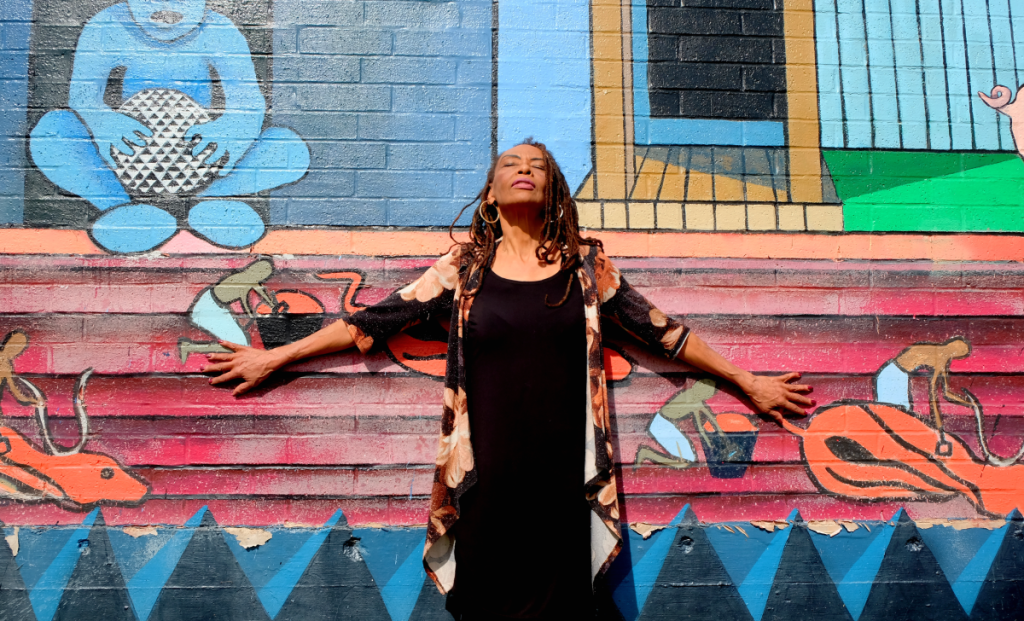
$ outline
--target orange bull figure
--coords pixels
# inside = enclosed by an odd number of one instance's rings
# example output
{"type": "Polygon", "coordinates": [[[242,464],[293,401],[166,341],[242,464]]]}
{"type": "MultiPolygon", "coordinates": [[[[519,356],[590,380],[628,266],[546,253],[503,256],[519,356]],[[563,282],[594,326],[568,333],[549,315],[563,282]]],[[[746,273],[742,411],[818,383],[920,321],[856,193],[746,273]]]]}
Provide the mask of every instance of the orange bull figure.
{"type": "Polygon", "coordinates": [[[0,499],[5,498],[24,501],[53,501],[72,509],[83,509],[99,503],[136,504],[142,502],[149,490],[147,483],[122,466],[109,456],[82,450],[89,436],[89,421],[84,399],[85,388],[92,370],[88,369],[79,376],[74,395],[74,409],[80,432],[80,440],[73,447],[64,447],[54,442],[51,435],[45,396],[34,384],[14,374],[13,360],[28,347],[28,336],[22,331],[13,331],[6,336],[0,350],[0,397],[5,387],[19,404],[33,407],[45,447],[37,447],[19,432],[5,425],[0,425],[0,499]]]}
{"type": "MultiPolygon", "coordinates": [[[[801,438],[801,449],[812,478],[823,491],[855,499],[870,500],[940,501],[962,496],[969,500],[981,514],[1003,516],[1024,504],[1024,465],[1017,463],[1024,450],[1009,458],[1000,457],[989,450],[983,427],[981,406],[970,392],[954,393],[947,384],[950,360],[968,356],[971,348],[963,338],[955,338],[941,344],[920,344],[908,348],[883,368],[876,380],[884,378],[885,374],[908,374],[918,368],[927,367],[933,371],[930,386],[931,421],[926,422],[910,411],[909,399],[891,398],[897,403],[865,402],[839,403],[820,409],[804,429],[784,420],[781,426],[801,438]],[[961,438],[944,430],[938,399],[940,383],[945,399],[972,408],[976,419],[980,447],[985,459],[980,459],[961,438]]],[[[885,396],[876,383],[876,400],[885,396]]]]}

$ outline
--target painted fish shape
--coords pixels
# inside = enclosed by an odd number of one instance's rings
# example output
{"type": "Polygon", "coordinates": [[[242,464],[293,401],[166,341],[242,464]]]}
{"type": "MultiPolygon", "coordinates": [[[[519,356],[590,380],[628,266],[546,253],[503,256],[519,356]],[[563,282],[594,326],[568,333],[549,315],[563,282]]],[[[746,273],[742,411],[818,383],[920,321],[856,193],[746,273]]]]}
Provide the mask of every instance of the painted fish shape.
{"type": "Polygon", "coordinates": [[[811,478],[825,492],[860,500],[941,501],[961,496],[972,503],[980,513],[995,516],[1004,516],[1024,504],[1024,465],[997,466],[979,459],[961,438],[947,431],[945,435],[952,447],[949,455],[937,455],[935,448],[942,438],[939,430],[911,413],[893,406],[870,402],[835,404],[819,410],[805,429],[784,420],[781,426],[801,439],[801,447],[811,478]]]}

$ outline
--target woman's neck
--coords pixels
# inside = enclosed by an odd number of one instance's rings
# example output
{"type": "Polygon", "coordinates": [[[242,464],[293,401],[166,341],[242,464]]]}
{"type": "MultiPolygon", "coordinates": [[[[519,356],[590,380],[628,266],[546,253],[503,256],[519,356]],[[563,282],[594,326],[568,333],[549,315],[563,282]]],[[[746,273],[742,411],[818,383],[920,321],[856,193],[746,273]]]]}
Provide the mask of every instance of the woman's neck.
{"type": "Polygon", "coordinates": [[[548,264],[537,258],[537,251],[542,241],[544,221],[536,211],[527,212],[516,210],[500,211],[503,238],[497,246],[494,262],[491,268],[500,276],[515,280],[529,281],[543,279],[558,271],[561,267],[560,254],[556,253],[554,263],[548,264]]]}
{"type": "Polygon", "coordinates": [[[497,252],[505,255],[509,259],[516,259],[525,263],[537,263],[537,257],[536,252],[541,243],[543,232],[543,221],[536,212],[523,210],[509,210],[500,214],[502,229],[502,240],[498,247],[497,252]]]}

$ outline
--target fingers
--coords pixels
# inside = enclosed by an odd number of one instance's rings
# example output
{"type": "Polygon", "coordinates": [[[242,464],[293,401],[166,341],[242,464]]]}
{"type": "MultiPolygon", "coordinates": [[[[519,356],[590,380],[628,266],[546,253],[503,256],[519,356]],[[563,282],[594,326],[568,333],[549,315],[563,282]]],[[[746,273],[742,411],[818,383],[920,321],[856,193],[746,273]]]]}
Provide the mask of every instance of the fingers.
{"type": "Polygon", "coordinates": [[[217,143],[212,143],[216,147],[210,155],[204,159],[203,163],[207,165],[211,165],[219,161],[223,157],[226,152],[226,146],[222,146],[217,143]]]}
{"type": "Polygon", "coordinates": [[[789,395],[788,396],[788,400],[796,403],[801,404],[807,407],[813,407],[817,403],[808,397],[798,394],[794,393],[789,395]]]}
{"type": "Polygon", "coordinates": [[[246,392],[255,386],[257,382],[250,381],[246,381],[237,386],[232,392],[232,396],[237,396],[246,392]]]}
{"type": "Polygon", "coordinates": [[[795,404],[788,401],[783,404],[786,409],[798,415],[802,416],[806,416],[806,411],[795,404]]]}
{"type": "MultiPolygon", "coordinates": [[[[240,352],[246,349],[250,349],[249,347],[231,342],[222,340],[217,342],[220,345],[235,352],[240,352]]],[[[212,354],[215,355],[226,356],[230,356],[230,354],[212,354]]]]}
{"type": "Polygon", "coordinates": [[[211,142],[211,140],[201,135],[200,134],[200,139],[192,149],[192,153],[193,157],[197,157],[208,147],[211,142]]]}
{"type": "Polygon", "coordinates": [[[201,372],[205,373],[214,372],[218,373],[228,371],[233,371],[235,366],[233,361],[228,361],[223,363],[217,364],[209,364],[203,367],[201,372]]]}
{"type": "Polygon", "coordinates": [[[125,141],[126,137],[121,137],[123,138],[112,143],[114,147],[123,154],[129,156],[134,155],[134,149],[125,141]]]}
{"type": "Polygon", "coordinates": [[[799,384],[786,384],[785,387],[787,389],[794,392],[809,393],[813,392],[813,388],[809,385],[799,384]]]}
{"type": "Polygon", "coordinates": [[[141,122],[135,119],[131,119],[131,117],[127,117],[134,121],[135,126],[132,131],[140,134],[146,137],[150,137],[153,135],[153,131],[148,126],[141,122]]]}
{"type": "Polygon", "coordinates": [[[211,353],[206,355],[208,360],[214,362],[229,361],[235,358],[235,353],[211,353]]]}
{"type": "Polygon", "coordinates": [[[237,370],[231,370],[227,372],[215,377],[211,378],[209,383],[212,385],[223,383],[228,381],[242,377],[242,373],[237,370]]]}
{"type": "Polygon", "coordinates": [[[798,379],[802,376],[799,372],[790,372],[777,377],[776,379],[784,383],[787,383],[793,380],[798,379]]]}
{"type": "Polygon", "coordinates": [[[131,145],[142,147],[146,146],[146,137],[136,130],[136,131],[127,134],[122,137],[123,140],[131,145]]]}

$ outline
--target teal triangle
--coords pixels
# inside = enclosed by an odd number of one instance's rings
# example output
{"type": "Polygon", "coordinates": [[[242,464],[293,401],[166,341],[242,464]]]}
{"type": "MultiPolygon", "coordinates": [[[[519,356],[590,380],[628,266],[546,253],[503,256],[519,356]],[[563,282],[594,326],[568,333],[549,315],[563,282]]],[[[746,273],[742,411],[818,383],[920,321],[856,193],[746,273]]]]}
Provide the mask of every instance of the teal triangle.
{"type": "Polygon", "coordinates": [[[229,548],[252,585],[259,592],[273,577],[315,533],[317,529],[309,528],[269,528],[271,538],[262,545],[248,549],[241,546],[236,537],[225,531],[224,538],[229,548]]]}
{"type": "Polygon", "coordinates": [[[832,536],[811,532],[811,541],[815,546],[824,565],[834,583],[838,585],[853,565],[864,553],[874,540],[882,531],[882,522],[869,525],[862,524],[852,532],[843,531],[836,535],[832,536]]]}
{"type": "MultiPolygon", "coordinates": [[[[75,526],[63,526],[42,528],[21,526],[18,530],[19,552],[14,558],[27,590],[31,590],[63,548],[75,526]]],[[[3,535],[8,536],[14,534],[14,527],[6,527],[3,535]]]]}
{"type": "Polygon", "coordinates": [[[313,532],[281,567],[260,587],[256,589],[257,595],[267,613],[272,619],[277,616],[288,597],[333,528],[340,522],[344,523],[344,517],[343,513],[339,508],[322,527],[313,532]]]}
{"type": "Polygon", "coordinates": [[[393,574],[387,584],[380,588],[380,592],[385,605],[393,621],[407,621],[417,602],[420,592],[423,587],[426,574],[423,564],[422,546],[418,546],[408,556],[399,568],[393,574]]]}
{"type": "Polygon", "coordinates": [[[685,522],[697,525],[697,519],[688,503],[678,513],[666,528],[654,532],[646,539],[640,534],[626,527],[622,532],[624,548],[608,572],[608,584],[612,592],[612,598],[625,621],[634,621],[639,615],[656,581],[676,533],[675,527],[685,522]],[[649,559],[647,554],[654,554],[649,559]]]}
{"type": "Polygon", "coordinates": [[[638,610],[642,610],[657,580],[676,533],[676,528],[686,517],[696,523],[696,517],[688,503],[673,519],[666,528],[659,531],[651,536],[652,540],[647,550],[634,564],[632,570],[636,601],[638,610]]]}
{"type": "Polygon", "coordinates": [[[157,533],[133,536],[126,533],[120,528],[108,528],[107,533],[113,550],[124,579],[126,583],[132,579],[138,571],[148,563],[173,537],[180,529],[162,527],[155,529],[157,533]]]}
{"type": "Polygon", "coordinates": [[[379,586],[382,599],[393,621],[406,621],[414,609],[424,582],[426,575],[422,562],[422,556],[426,533],[425,529],[354,529],[353,534],[360,539],[360,552],[374,580],[379,586]]]}
{"type": "MultiPolygon", "coordinates": [[[[984,542],[959,574],[954,581],[951,577],[953,591],[966,612],[970,616],[994,560],[1001,547],[1009,529],[1010,521],[1005,526],[987,533],[988,535],[984,542]]],[[[935,550],[929,545],[929,549],[935,550]]]]}
{"type": "Polygon", "coordinates": [[[992,532],[986,529],[976,528],[958,530],[950,526],[935,525],[929,528],[918,527],[918,534],[930,549],[948,579],[951,583],[955,582],[960,575],[976,555],[989,538],[992,532]]]}
{"type": "Polygon", "coordinates": [[[737,523],[731,523],[734,532],[724,529],[724,523],[706,527],[705,531],[709,540],[734,584],[741,585],[754,565],[773,540],[782,531],[778,530],[770,533],[749,524],[737,523]],[[737,525],[743,528],[746,535],[734,530],[737,525]]]}
{"type": "Polygon", "coordinates": [[[87,548],[87,542],[91,528],[99,512],[98,507],[87,515],[80,526],[68,532],[69,529],[60,529],[66,539],[60,549],[46,568],[30,588],[29,598],[38,621],[51,621],[61,600],[64,589],[80,557],[81,550],[87,548]]]}
{"type": "Polygon", "coordinates": [[[884,523],[878,535],[874,537],[859,558],[852,564],[843,577],[836,585],[839,593],[854,620],[859,619],[866,603],[875,579],[895,529],[894,523],[904,514],[901,508],[888,523],[884,523]]]}
{"type": "Polygon", "coordinates": [[[173,529],[173,534],[145,564],[138,569],[127,583],[128,592],[139,621],[146,621],[165,584],[177,565],[182,554],[190,542],[195,529],[199,526],[208,510],[205,505],[180,528],[173,529]]]}
{"type": "Polygon", "coordinates": [[[353,535],[360,539],[359,546],[360,552],[375,582],[379,585],[386,585],[411,553],[422,554],[426,533],[424,528],[396,528],[392,529],[378,528],[353,529],[353,535]]]}
{"type": "MultiPolygon", "coordinates": [[[[792,525],[778,532],[769,545],[760,556],[748,573],[742,584],[739,585],[738,591],[755,621],[759,621],[762,617],[782,556],[786,544],[792,531],[792,525]]],[[[798,511],[794,509],[787,520],[793,522],[801,519],[798,511]]]]}
{"type": "Polygon", "coordinates": [[[639,534],[624,526],[621,533],[623,541],[623,549],[613,563],[608,572],[608,584],[612,592],[612,598],[625,621],[633,621],[639,616],[639,609],[636,602],[636,591],[634,582],[633,567],[661,535],[663,531],[655,532],[646,540],[639,534]]]}

